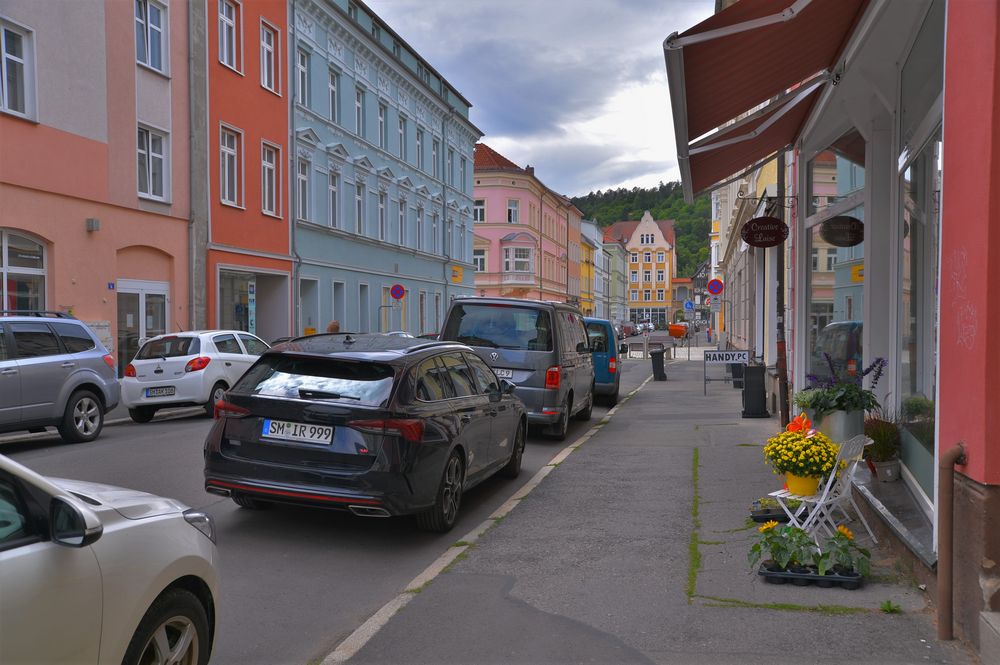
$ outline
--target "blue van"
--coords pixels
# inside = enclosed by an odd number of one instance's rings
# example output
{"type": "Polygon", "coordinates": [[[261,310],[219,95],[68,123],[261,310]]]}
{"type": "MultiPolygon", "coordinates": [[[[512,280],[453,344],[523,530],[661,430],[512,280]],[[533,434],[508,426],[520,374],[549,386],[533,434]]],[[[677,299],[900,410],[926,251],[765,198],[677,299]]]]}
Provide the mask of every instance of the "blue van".
{"type": "Polygon", "coordinates": [[[614,406],[618,400],[620,384],[620,374],[618,364],[619,357],[617,341],[614,328],[610,322],[603,319],[584,317],[584,322],[593,359],[595,381],[594,386],[594,397],[600,396],[608,406],[614,406]]]}

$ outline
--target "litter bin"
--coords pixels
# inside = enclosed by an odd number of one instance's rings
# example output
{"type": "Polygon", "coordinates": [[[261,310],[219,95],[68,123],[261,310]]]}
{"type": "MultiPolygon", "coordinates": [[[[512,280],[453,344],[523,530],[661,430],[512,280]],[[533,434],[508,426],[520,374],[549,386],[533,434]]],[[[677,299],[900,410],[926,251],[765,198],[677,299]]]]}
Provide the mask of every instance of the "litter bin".
{"type": "Polygon", "coordinates": [[[741,363],[730,363],[729,366],[730,372],[732,376],[732,387],[735,389],[743,389],[744,365],[741,363]]]}
{"type": "Polygon", "coordinates": [[[747,365],[743,373],[743,407],[742,418],[766,418],[771,417],[766,407],[765,372],[765,365],[747,365]]]}
{"type": "Polygon", "coordinates": [[[655,381],[667,381],[667,376],[665,370],[664,355],[666,350],[662,349],[650,351],[650,356],[652,360],[653,377],[655,381]]]}

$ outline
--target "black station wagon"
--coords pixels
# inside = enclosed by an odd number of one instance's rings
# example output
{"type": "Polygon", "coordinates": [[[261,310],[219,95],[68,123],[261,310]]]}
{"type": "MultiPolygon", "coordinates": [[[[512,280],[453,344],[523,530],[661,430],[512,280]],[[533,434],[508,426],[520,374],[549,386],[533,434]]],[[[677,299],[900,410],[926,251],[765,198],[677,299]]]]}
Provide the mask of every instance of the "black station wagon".
{"type": "Polygon", "coordinates": [[[342,509],[364,517],[415,514],[420,528],[444,532],[455,524],[463,492],[497,472],[508,477],[518,476],[525,442],[526,416],[522,403],[513,394],[514,384],[500,379],[469,347],[459,344],[373,334],[325,334],[294,339],[267,350],[215,407],[216,421],[205,444],[205,488],[210,492],[231,497],[242,508],[262,508],[273,502],[342,509]]]}

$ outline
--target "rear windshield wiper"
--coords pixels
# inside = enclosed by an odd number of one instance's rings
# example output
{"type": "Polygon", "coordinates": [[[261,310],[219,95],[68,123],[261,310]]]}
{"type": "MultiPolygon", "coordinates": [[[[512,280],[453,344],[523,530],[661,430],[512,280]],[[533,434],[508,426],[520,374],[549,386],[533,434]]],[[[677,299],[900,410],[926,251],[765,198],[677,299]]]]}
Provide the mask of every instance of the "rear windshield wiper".
{"type": "Polygon", "coordinates": [[[349,395],[332,392],[317,390],[302,389],[300,388],[298,392],[301,398],[330,399],[353,399],[351,400],[361,401],[361,398],[349,395]]]}
{"type": "Polygon", "coordinates": [[[456,341],[466,344],[477,346],[486,346],[494,348],[499,348],[499,345],[492,341],[487,339],[475,336],[458,336],[456,341]]]}

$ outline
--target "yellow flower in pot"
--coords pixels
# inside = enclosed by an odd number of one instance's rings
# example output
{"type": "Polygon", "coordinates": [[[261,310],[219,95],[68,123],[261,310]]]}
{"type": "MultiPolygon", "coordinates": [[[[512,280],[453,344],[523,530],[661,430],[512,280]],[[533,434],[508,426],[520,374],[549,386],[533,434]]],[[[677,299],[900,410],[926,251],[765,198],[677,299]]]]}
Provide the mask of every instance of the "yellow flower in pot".
{"type": "Polygon", "coordinates": [[[826,435],[811,428],[812,424],[804,415],[800,415],[787,426],[786,430],[768,439],[763,451],[765,459],[776,474],[785,473],[788,490],[794,494],[806,496],[816,493],[820,480],[833,470],[837,457],[839,446],[831,441],[826,435]]]}

